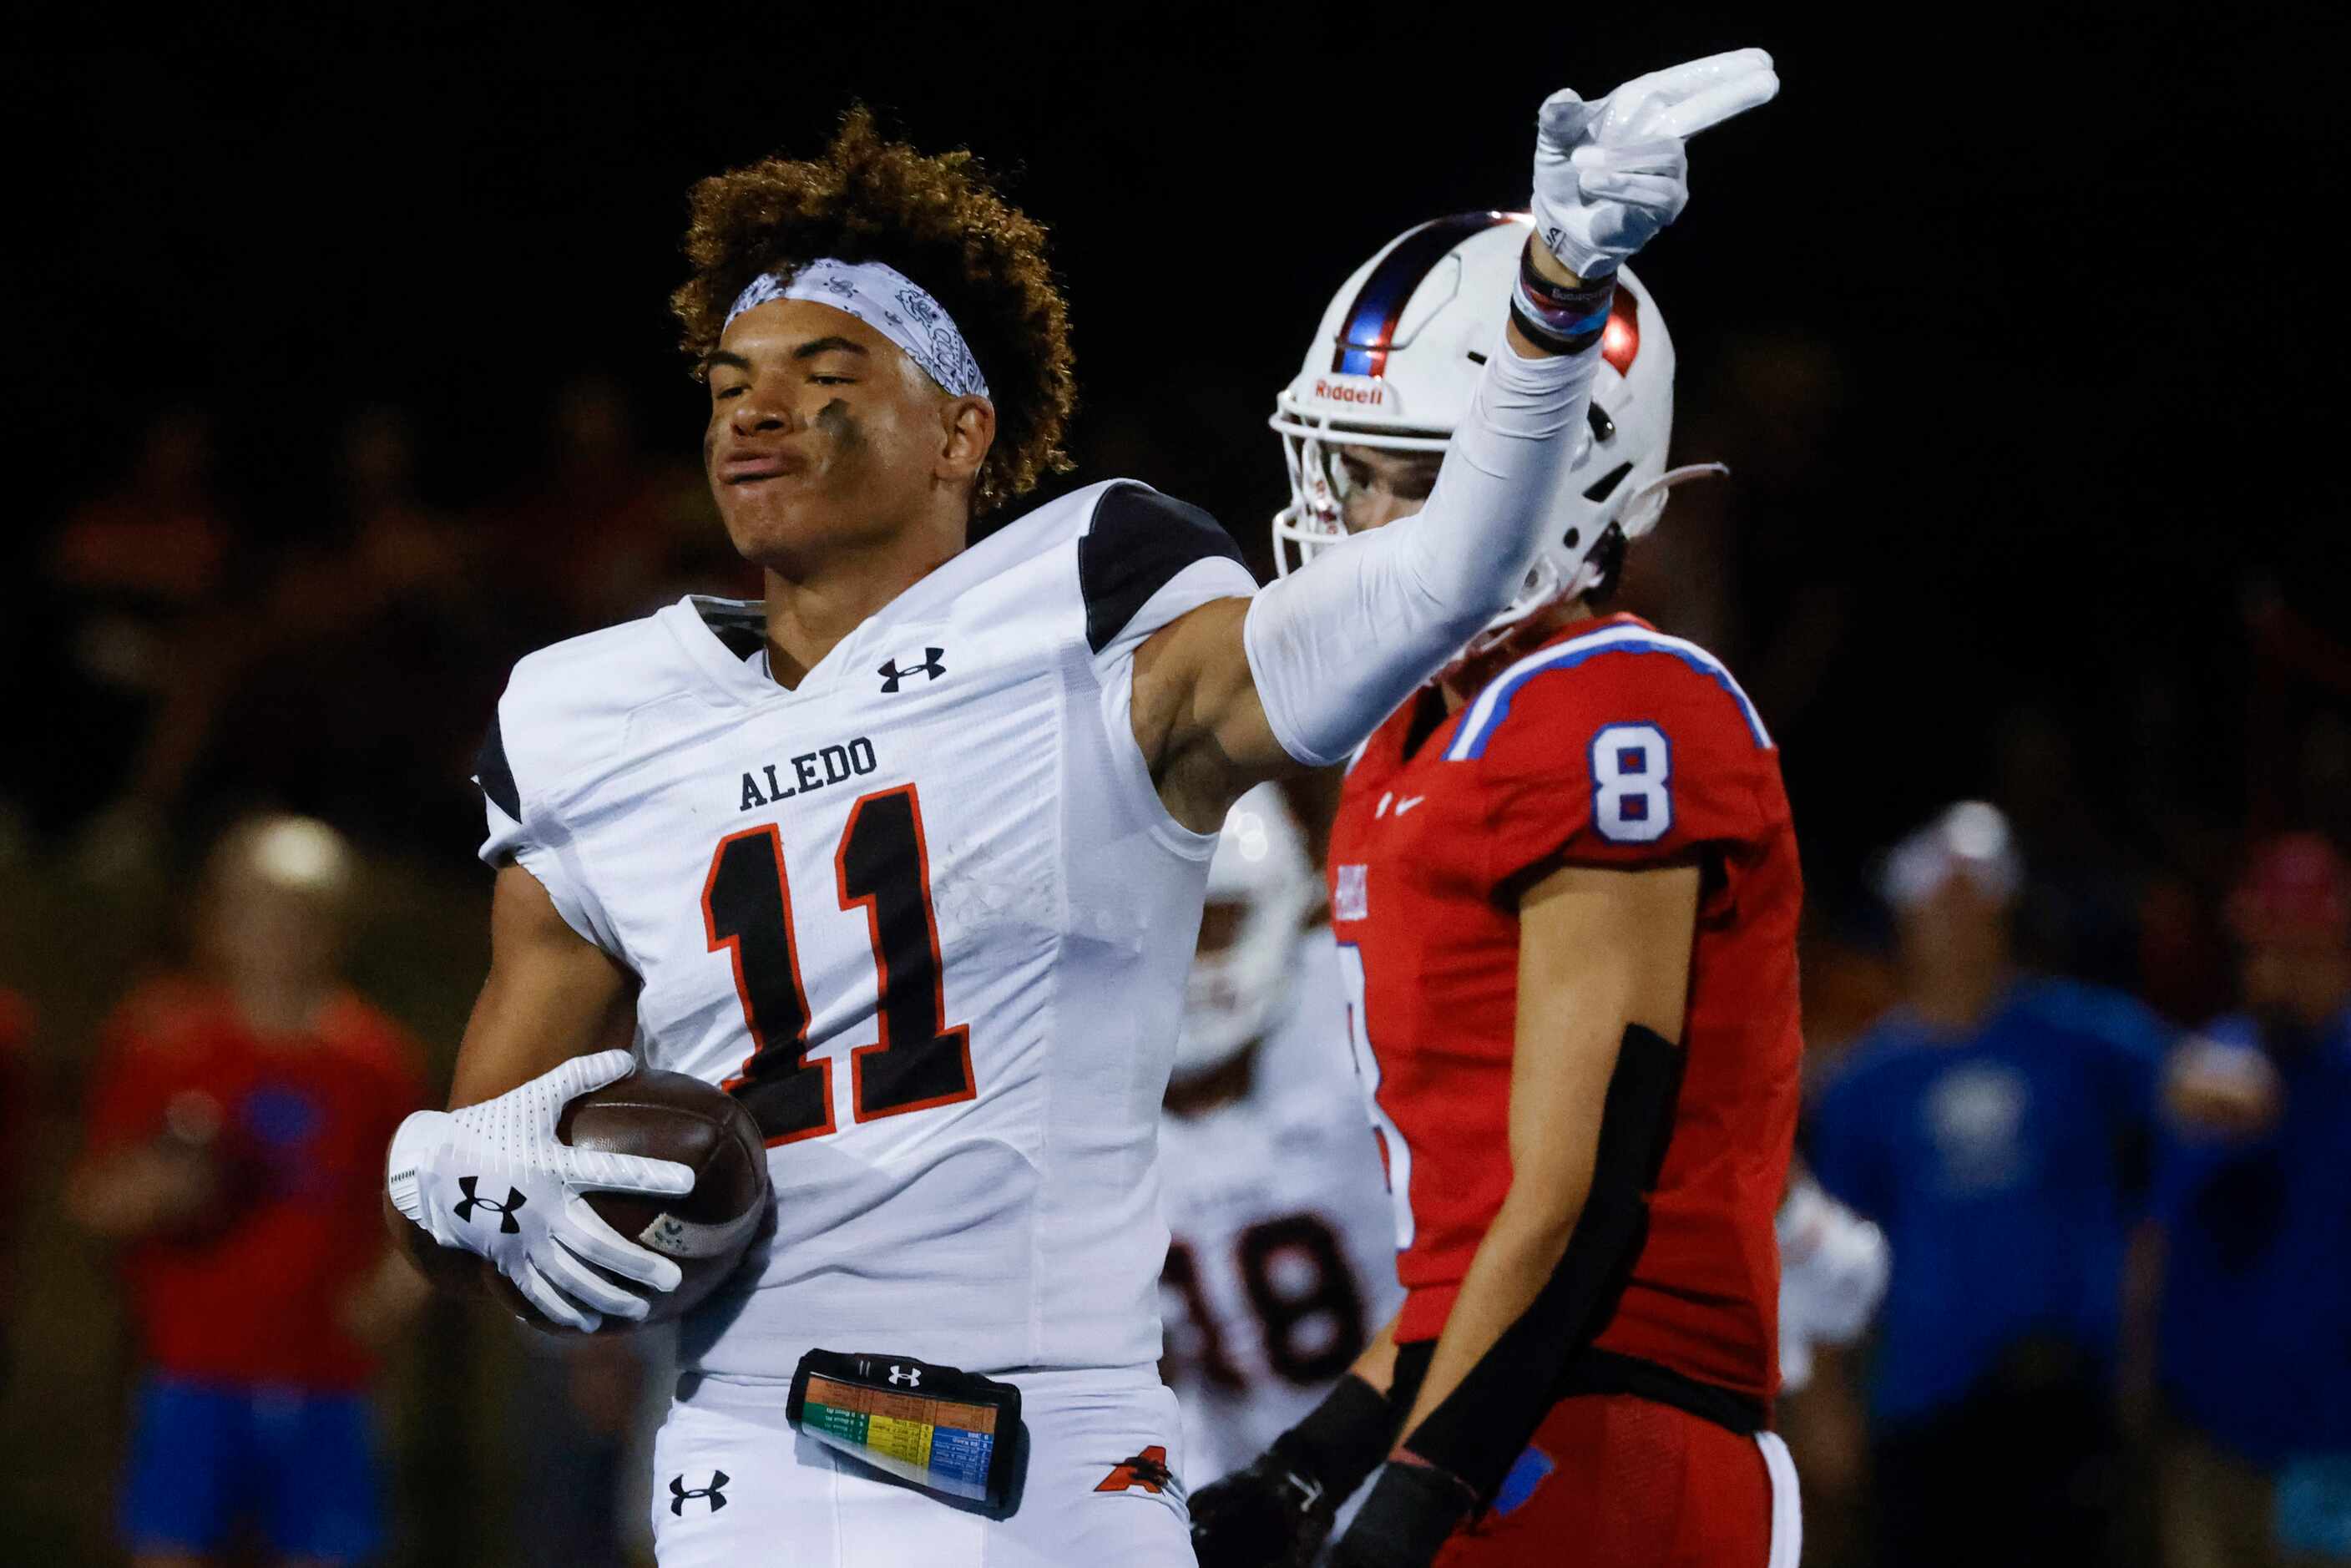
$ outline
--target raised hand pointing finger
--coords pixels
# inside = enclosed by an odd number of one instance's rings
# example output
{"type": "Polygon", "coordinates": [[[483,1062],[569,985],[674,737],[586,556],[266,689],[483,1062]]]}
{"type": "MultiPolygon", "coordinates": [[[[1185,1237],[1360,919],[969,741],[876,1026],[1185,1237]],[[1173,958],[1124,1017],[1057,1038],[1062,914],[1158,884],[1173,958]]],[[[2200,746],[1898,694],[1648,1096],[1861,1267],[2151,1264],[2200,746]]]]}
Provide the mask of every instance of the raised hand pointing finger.
{"type": "Polygon", "coordinates": [[[1547,99],[1539,115],[1532,204],[1541,241],[1562,266],[1587,280],[1605,277],[1680,213],[1687,199],[1687,183],[1681,146],[1687,137],[1775,97],[1780,85],[1769,52],[1749,47],[1710,56],[1633,78],[1596,102],[1565,90],[1547,99]]]}

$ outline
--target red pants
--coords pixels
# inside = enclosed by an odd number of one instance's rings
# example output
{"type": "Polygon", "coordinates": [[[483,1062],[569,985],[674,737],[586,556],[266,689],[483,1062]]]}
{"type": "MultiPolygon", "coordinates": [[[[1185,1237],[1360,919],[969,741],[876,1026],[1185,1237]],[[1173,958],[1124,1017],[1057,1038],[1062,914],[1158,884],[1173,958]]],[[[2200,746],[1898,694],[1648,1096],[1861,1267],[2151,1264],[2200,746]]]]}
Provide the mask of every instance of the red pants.
{"type": "Polygon", "coordinates": [[[1771,1481],[1757,1442],[1678,1409],[1625,1394],[1570,1396],[1552,1408],[1491,1511],[1477,1526],[1451,1539],[1437,1558],[1437,1568],[1547,1568],[1572,1563],[1579,1568],[1767,1568],[1773,1516],[1771,1481]]]}

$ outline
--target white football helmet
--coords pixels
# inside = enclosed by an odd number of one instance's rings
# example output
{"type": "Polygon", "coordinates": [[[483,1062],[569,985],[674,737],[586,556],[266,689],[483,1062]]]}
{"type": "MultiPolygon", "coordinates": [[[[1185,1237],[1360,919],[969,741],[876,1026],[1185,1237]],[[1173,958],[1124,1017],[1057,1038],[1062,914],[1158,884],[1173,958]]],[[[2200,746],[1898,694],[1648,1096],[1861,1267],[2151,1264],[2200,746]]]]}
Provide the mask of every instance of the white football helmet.
{"type": "Polygon", "coordinates": [[[1265,1033],[1293,977],[1305,921],[1320,898],[1320,886],[1299,828],[1276,786],[1263,783],[1246,793],[1230,810],[1208,871],[1203,935],[1221,938],[1217,946],[1196,953],[1187,979],[1186,1007],[1178,1032],[1174,1075],[1179,1079],[1214,1070],[1265,1033]]]}
{"type": "MultiPolygon", "coordinates": [[[[1332,300],[1296,379],[1279,393],[1271,426],[1282,438],[1292,501],[1274,519],[1276,569],[1284,575],[1347,537],[1341,512],[1348,481],[1337,453],[1347,444],[1400,452],[1441,452],[1467,413],[1486,357],[1498,348],[1531,219],[1525,214],[1479,212],[1430,220],[1399,235],[1354,273],[1332,300]]],[[[1553,523],[1523,589],[1468,649],[1472,653],[1491,646],[1509,627],[1562,596],[1587,592],[1612,580],[1623,544],[1654,527],[1671,486],[1698,475],[1728,472],[1719,463],[1665,468],[1672,424],[1674,346],[1649,291],[1627,266],[1621,268],[1586,423],[1552,507],[1553,523]]]]}

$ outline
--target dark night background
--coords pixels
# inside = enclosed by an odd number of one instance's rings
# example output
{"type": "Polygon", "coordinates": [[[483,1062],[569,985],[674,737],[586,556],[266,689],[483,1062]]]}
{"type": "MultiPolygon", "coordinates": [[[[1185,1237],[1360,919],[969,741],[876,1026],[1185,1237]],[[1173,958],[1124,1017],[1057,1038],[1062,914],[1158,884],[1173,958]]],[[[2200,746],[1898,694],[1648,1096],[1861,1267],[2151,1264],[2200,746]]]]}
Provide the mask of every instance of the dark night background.
{"type": "MultiPolygon", "coordinates": [[[[1562,84],[1596,95],[1635,72],[1750,43],[1775,52],[1782,98],[1694,143],[1690,210],[1637,264],[1670,321],[1680,364],[1677,461],[1728,457],[1729,486],[1678,492],[1634,602],[1726,653],[1780,739],[1821,918],[1865,925],[1867,856],[1949,800],[1990,794],[2083,906],[2076,966],[2131,984],[2152,950],[2136,915],[2153,887],[2209,900],[2249,830],[2351,827],[2351,634],[2343,246],[2323,239],[2346,185],[2343,16],[2243,5],[2062,15],[2062,8],[1400,7],[1046,9],[837,5],[705,8],[677,29],[564,12],[287,28],[215,17],[140,39],[157,52],[0,57],[0,141],[15,240],[0,249],[10,329],[0,400],[9,483],[0,538],[0,806],[15,895],[0,980],[29,990],[97,903],[50,877],[126,787],[131,744],[73,707],[49,554],[74,508],[120,482],[160,413],[195,404],[217,421],[217,503],[242,530],[223,604],[259,602],[272,564],[332,536],[340,433],[357,410],[392,404],[414,420],[423,503],[462,520],[552,488],[543,434],[558,388],[586,371],[617,380],[656,454],[692,462],[704,413],[666,308],[692,181],[775,151],[813,152],[853,99],[925,148],[968,145],[1050,231],[1073,310],[1081,400],[1070,484],[1127,472],[1216,512],[1262,569],[1283,471],[1266,418],[1338,283],[1396,231],[1447,211],[1523,204],[1535,105],[1562,84]]],[[[471,888],[472,810],[455,766],[446,801],[358,826],[368,846],[471,888]]],[[[392,678],[476,734],[504,668],[445,668],[414,643],[388,643],[392,678]]],[[[529,624],[570,543],[552,520],[477,590],[490,612],[529,624]]],[[[97,978],[67,988],[44,1053],[68,1098],[97,978]]],[[[410,1010],[429,1035],[466,997],[445,984],[410,1010]]],[[[479,932],[472,907],[449,921],[460,974],[479,932]]],[[[354,718],[396,750],[402,720],[354,718]]],[[[23,1448],[22,1400],[0,1448],[23,1448]]]]}
{"type": "Polygon", "coordinates": [[[959,9],[919,16],[839,7],[730,16],[723,46],[676,53],[674,37],[570,16],[482,37],[471,26],[242,40],[219,57],[17,59],[4,68],[20,239],[3,263],[18,311],[0,415],[19,452],[10,544],[29,553],[62,503],[104,479],[160,399],[198,393],[223,410],[235,497],[262,533],[300,531],[324,487],[336,423],[356,403],[392,400],[422,412],[429,488],[455,502],[492,493],[532,463],[546,396],[570,371],[608,369],[635,392],[655,444],[691,453],[700,415],[664,308],[690,181],[773,150],[813,150],[847,101],[865,98],[925,145],[969,144],[1051,228],[1080,336],[1081,476],[1123,468],[1211,507],[1254,553],[1282,490],[1276,444],[1261,422],[1336,283],[1394,231],[1437,212],[1522,201],[1531,110],[1556,84],[1598,90],[1637,69],[1753,41],[1775,49],[1785,89],[1777,103],[1697,143],[1691,212],[1644,262],[1680,345],[1685,435],[1730,337],[1795,333],[1834,355],[1834,417],[1775,431],[1771,407],[1747,410],[1756,443],[1808,447],[1734,539],[1748,664],[1811,588],[1843,588],[1847,618],[1786,741],[1809,842],[1854,852],[1983,777],[1992,716],[2022,696],[2060,712],[2106,769],[2160,767],[2216,804],[2236,793],[2248,585],[2275,582],[2306,616],[2340,619],[2340,255],[2317,237],[2343,187],[2345,116],[2332,59],[2343,29],[2253,7],[2203,8],[2098,23],[2004,13],[1897,28],[1648,8],[1583,27],[1491,12],[1162,10],[1121,22],[959,9]],[[2150,687],[2177,697],[2149,729],[2150,687]]]}

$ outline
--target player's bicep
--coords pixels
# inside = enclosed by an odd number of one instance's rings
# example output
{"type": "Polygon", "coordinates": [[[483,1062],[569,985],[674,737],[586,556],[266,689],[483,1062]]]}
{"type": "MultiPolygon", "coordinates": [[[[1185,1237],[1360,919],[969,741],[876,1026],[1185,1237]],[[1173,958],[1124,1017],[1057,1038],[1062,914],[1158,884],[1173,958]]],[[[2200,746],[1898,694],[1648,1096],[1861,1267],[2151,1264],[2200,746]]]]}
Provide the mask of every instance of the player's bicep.
{"type": "Polygon", "coordinates": [[[498,872],[492,907],[492,966],[468,1021],[458,1056],[451,1093],[452,1107],[472,1104],[504,1092],[569,1059],[618,1043],[624,1044],[636,981],[622,965],[572,930],[540,882],[524,866],[510,862],[498,872]]]}
{"type": "Polygon", "coordinates": [[[1697,868],[1677,865],[1636,871],[1572,865],[1552,871],[1526,892],[1520,903],[1520,955],[1510,1125],[1515,1190],[1531,1176],[1540,1190],[1577,1191],[1588,1183],[1607,1092],[1626,1029],[1638,1026],[1672,1043],[1682,1035],[1699,888],[1697,868]]]}
{"type": "Polygon", "coordinates": [[[1255,687],[1242,635],[1249,600],[1238,597],[1212,601],[1166,624],[1143,642],[1135,652],[1132,714],[1135,737],[1170,814],[1196,831],[1215,831],[1231,803],[1254,784],[1300,768],[1276,740],[1255,687]]]}

